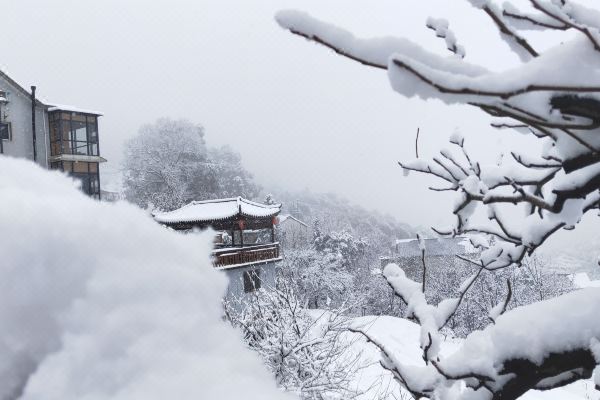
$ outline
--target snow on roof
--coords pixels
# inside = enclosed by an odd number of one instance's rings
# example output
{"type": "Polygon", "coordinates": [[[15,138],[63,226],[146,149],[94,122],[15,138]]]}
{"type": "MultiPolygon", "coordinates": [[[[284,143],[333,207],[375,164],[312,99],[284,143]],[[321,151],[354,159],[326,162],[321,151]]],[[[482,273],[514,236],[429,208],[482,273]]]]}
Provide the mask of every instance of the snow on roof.
{"type": "Polygon", "coordinates": [[[104,115],[103,114],[102,112],[90,110],[83,109],[76,107],[67,105],[51,104],[50,103],[48,111],[52,112],[53,111],[66,111],[86,114],[90,114],[100,116],[104,115]]]}
{"type": "Polygon", "coordinates": [[[285,215],[280,215],[279,218],[279,223],[282,223],[289,219],[297,222],[306,227],[308,227],[308,225],[307,224],[291,215],[287,214],[285,215]]]}
{"type": "Polygon", "coordinates": [[[240,197],[235,198],[221,199],[202,201],[194,201],[174,211],[154,214],[154,218],[157,222],[164,223],[205,222],[228,219],[240,215],[251,217],[271,217],[276,215],[280,212],[281,204],[267,205],[250,201],[240,197]]]}
{"type": "Polygon", "coordinates": [[[576,273],[569,276],[569,277],[573,284],[576,288],[582,288],[595,287],[600,288],[600,280],[591,280],[586,272],[581,273],[576,273]]]}
{"type": "MultiPolygon", "coordinates": [[[[462,237],[448,238],[433,238],[423,239],[424,243],[425,243],[426,255],[433,256],[449,256],[471,254],[478,252],[471,244],[468,238],[460,236],[462,237]]],[[[401,257],[421,257],[421,252],[418,239],[414,238],[402,239],[395,241],[397,255],[401,257]]]]}

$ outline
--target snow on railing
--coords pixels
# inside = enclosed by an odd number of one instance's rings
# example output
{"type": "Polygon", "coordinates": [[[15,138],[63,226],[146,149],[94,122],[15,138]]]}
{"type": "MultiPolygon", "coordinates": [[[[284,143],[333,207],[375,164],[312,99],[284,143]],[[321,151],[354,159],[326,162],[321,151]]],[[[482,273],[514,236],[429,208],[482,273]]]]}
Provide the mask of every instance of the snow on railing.
{"type": "Polygon", "coordinates": [[[233,247],[217,249],[213,251],[213,263],[215,267],[226,267],[272,261],[280,258],[280,253],[279,242],[257,245],[243,247],[233,247]]]}

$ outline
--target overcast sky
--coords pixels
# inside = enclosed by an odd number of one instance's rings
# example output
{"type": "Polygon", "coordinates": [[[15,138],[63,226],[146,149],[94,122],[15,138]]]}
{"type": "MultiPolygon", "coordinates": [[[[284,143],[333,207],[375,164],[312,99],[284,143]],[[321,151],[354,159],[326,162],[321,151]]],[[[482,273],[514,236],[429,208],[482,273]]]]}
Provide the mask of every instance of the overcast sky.
{"type": "Polygon", "coordinates": [[[450,220],[448,198],[426,190],[432,180],[414,174],[405,179],[396,161],[413,158],[415,131],[421,129],[421,155],[430,157],[456,128],[465,133],[472,148],[489,157],[506,143],[506,133],[500,135],[488,128],[489,118],[478,110],[399,97],[390,89],[385,72],[364,67],[280,29],[272,18],[279,9],[293,8],[304,10],[319,18],[350,29],[359,36],[403,35],[445,55],[445,44],[423,25],[427,16],[446,17],[467,51],[467,60],[499,71],[519,63],[499,37],[487,17],[464,1],[436,0],[266,0],[262,1],[134,0],[0,0],[2,17],[0,67],[24,85],[37,84],[39,95],[50,101],[103,111],[100,128],[101,154],[110,161],[103,166],[103,182],[113,182],[121,164],[123,142],[136,133],[140,125],[162,117],[185,118],[204,125],[209,145],[229,144],[242,154],[244,163],[261,184],[338,193],[367,208],[388,212],[407,223],[426,226],[450,220]]]}

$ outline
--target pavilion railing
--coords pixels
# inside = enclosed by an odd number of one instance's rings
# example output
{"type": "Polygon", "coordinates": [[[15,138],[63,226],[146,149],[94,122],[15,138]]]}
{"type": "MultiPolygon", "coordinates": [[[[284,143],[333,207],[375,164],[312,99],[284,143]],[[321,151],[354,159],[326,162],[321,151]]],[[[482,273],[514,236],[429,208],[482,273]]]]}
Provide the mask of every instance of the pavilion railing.
{"type": "Polygon", "coordinates": [[[217,249],[213,251],[213,263],[215,267],[222,267],[256,263],[265,262],[272,260],[279,259],[280,255],[280,251],[279,242],[266,244],[241,247],[233,247],[217,249]]]}

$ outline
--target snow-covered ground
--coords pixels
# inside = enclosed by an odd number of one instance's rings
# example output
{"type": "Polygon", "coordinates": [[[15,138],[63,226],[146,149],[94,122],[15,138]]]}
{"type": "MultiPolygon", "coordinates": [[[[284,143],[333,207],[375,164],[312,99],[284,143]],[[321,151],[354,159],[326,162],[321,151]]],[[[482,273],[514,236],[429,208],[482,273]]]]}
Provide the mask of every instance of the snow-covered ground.
{"type": "MultiPolygon", "coordinates": [[[[405,364],[418,366],[423,366],[422,355],[419,345],[420,326],[405,319],[388,316],[374,317],[370,316],[357,318],[352,321],[351,325],[368,333],[372,338],[386,345],[405,364]]],[[[349,351],[361,355],[363,368],[358,375],[355,383],[359,392],[363,392],[359,399],[363,400],[384,399],[411,399],[410,395],[400,387],[392,378],[391,373],[385,370],[380,366],[379,361],[381,359],[379,350],[359,334],[347,333],[345,337],[351,345],[349,351]]],[[[527,400],[600,400],[600,392],[595,391],[591,380],[586,380],[573,383],[565,387],[543,392],[537,391],[530,391],[521,398],[527,400]]],[[[461,340],[447,338],[442,342],[441,356],[448,356],[458,349],[461,340]]]]}
{"type": "Polygon", "coordinates": [[[115,399],[285,399],[293,397],[280,391],[256,355],[245,347],[239,333],[222,320],[221,299],[227,284],[225,276],[214,270],[210,261],[211,237],[207,235],[181,235],[160,226],[141,210],[126,203],[107,204],[92,200],[77,189],[74,181],[58,172],[46,171],[30,162],[0,156],[0,389],[0,399],[88,400],[115,399]]]}

